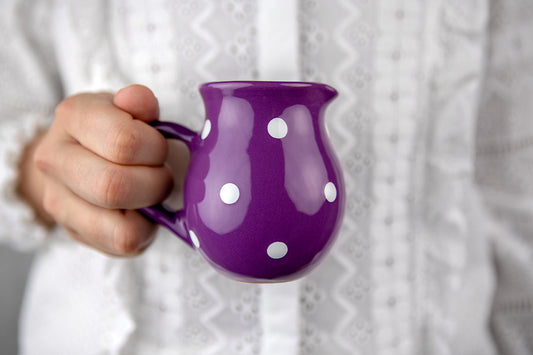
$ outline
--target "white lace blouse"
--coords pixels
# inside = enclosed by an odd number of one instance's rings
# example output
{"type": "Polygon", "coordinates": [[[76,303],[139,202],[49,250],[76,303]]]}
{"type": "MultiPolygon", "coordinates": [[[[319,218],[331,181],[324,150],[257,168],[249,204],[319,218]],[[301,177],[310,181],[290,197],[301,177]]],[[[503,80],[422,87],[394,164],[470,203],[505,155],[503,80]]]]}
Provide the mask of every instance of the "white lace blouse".
{"type": "Polygon", "coordinates": [[[376,355],[531,354],[533,350],[533,135],[533,3],[526,1],[482,0],[406,0],[402,1],[334,0],[218,0],[84,1],[6,0],[0,1],[0,205],[1,239],[21,249],[37,252],[24,303],[20,338],[22,354],[209,354],[316,355],[369,354],[376,355]],[[346,214],[339,239],[325,262],[308,276],[296,282],[277,285],[238,284],[221,276],[191,250],[163,228],[152,246],[142,256],[129,260],[109,258],[69,240],[60,229],[49,233],[38,226],[30,210],[14,193],[20,151],[36,132],[51,123],[54,107],[64,96],[83,91],[115,90],[136,81],[152,88],[160,100],[162,119],[179,121],[198,131],[203,123],[203,107],[196,88],[201,82],[236,79],[282,79],[326,82],[341,92],[327,112],[328,127],[345,173],[348,194],[346,214]]]}

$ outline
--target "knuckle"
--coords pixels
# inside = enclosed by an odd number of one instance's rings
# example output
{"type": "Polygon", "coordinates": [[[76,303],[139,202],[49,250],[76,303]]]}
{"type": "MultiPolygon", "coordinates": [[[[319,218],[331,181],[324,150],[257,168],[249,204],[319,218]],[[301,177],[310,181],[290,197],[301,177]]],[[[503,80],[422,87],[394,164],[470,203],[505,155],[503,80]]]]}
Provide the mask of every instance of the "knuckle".
{"type": "Polygon", "coordinates": [[[109,140],[108,153],[111,160],[120,163],[124,163],[124,164],[132,162],[141,145],[142,136],[139,131],[133,128],[132,125],[126,124],[122,124],[117,127],[111,135],[109,140]]]}
{"type": "Polygon", "coordinates": [[[112,241],[113,245],[112,246],[113,250],[119,254],[126,255],[136,254],[142,247],[144,242],[144,236],[140,230],[132,223],[122,222],[123,223],[118,223],[115,227],[113,236],[112,241]]]}
{"type": "Polygon", "coordinates": [[[42,172],[46,172],[50,170],[51,166],[50,155],[45,145],[41,144],[35,149],[32,159],[33,159],[33,164],[42,172]]]}
{"type": "Polygon", "coordinates": [[[82,95],[80,94],[72,96],[66,98],[57,105],[55,109],[55,118],[59,120],[70,116],[75,111],[76,107],[76,103],[77,99],[82,95]]]}
{"type": "Polygon", "coordinates": [[[112,166],[105,169],[96,188],[96,194],[98,201],[106,207],[115,208],[120,208],[125,201],[130,192],[130,188],[127,177],[123,167],[117,166],[112,166]]]}
{"type": "Polygon", "coordinates": [[[57,197],[57,195],[46,189],[43,195],[42,206],[45,212],[48,214],[57,221],[59,221],[60,212],[61,208],[61,199],[57,197]]]}

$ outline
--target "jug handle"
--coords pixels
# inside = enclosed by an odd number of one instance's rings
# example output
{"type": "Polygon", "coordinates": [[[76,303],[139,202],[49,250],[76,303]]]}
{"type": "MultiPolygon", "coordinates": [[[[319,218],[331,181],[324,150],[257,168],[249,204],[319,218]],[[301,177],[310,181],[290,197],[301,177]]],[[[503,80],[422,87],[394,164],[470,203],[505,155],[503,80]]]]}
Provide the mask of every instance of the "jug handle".
{"type": "MultiPolygon", "coordinates": [[[[172,211],[168,209],[161,203],[152,206],[143,208],[137,210],[142,214],[149,219],[169,229],[173,232],[190,246],[193,247],[194,245],[190,237],[186,227],[184,210],[172,211]]],[[[194,140],[199,134],[177,123],[161,121],[155,121],[150,123],[151,126],[155,128],[167,139],[176,139],[185,143],[189,150],[192,148],[194,140]]]]}

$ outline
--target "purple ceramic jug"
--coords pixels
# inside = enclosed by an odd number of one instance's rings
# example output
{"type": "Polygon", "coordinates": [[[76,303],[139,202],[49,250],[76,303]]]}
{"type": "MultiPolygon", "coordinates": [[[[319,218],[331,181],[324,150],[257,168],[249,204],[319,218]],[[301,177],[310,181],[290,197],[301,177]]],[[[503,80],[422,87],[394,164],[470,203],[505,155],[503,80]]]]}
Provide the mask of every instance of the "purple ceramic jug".
{"type": "Polygon", "coordinates": [[[166,137],[184,141],[190,150],[191,159],[184,187],[184,209],[175,212],[158,205],[140,210],[148,217],[169,229],[198,251],[218,270],[232,279],[249,282],[275,282],[288,281],[301,277],[322,260],[334,241],[342,219],[345,195],[341,170],[329,142],[324,122],[324,112],[327,105],[338,93],[329,86],[317,83],[240,81],[236,82],[215,82],[202,85],[200,91],[205,105],[206,119],[201,133],[194,132],[178,124],[166,122],[155,122],[154,126],[166,137]]]}

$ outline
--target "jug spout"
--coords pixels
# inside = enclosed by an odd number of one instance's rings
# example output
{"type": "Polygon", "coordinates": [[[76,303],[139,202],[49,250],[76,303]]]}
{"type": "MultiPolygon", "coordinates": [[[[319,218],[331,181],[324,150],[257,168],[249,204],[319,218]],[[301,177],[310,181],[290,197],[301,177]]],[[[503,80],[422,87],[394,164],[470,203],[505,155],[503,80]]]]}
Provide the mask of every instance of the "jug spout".
{"type": "MultiPolygon", "coordinates": [[[[320,110],[324,110],[329,104],[332,101],[338,96],[337,90],[330,86],[326,84],[318,83],[306,83],[307,87],[302,87],[301,96],[296,100],[301,100],[302,103],[305,103],[308,108],[314,107],[320,110]]],[[[299,85],[295,83],[294,86],[299,85]]]]}
{"type": "Polygon", "coordinates": [[[325,98],[325,104],[327,104],[331,102],[332,100],[338,96],[338,94],[337,90],[330,86],[325,84],[319,84],[323,86],[323,94],[325,98]]]}
{"type": "Polygon", "coordinates": [[[284,82],[279,84],[283,87],[290,88],[293,95],[298,96],[298,93],[308,97],[314,101],[318,103],[327,104],[335,98],[338,94],[337,90],[327,84],[311,82],[284,82]]]}

